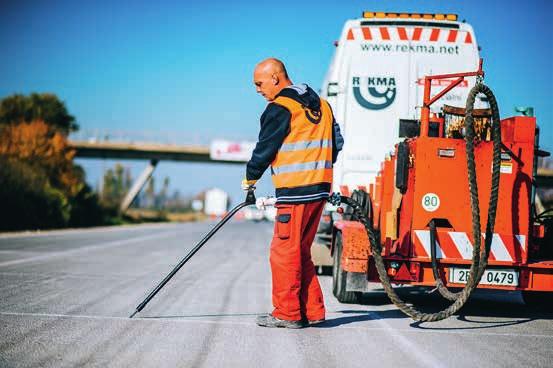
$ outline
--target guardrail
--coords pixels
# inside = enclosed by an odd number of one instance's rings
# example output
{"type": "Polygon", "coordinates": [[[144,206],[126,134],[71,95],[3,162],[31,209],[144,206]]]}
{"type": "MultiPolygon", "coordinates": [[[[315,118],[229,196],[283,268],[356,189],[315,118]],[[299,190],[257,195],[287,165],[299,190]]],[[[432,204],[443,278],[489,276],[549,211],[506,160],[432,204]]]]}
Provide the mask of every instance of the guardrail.
{"type": "Polygon", "coordinates": [[[70,134],[69,139],[76,142],[101,143],[107,142],[152,145],[152,144],[185,146],[192,145],[202,145],[209,146],[210,142],[224,137],[225,140],[234,141],[255,141],[255,137],[239,134],[232,133],[210,132],[200,134],[191,132],[157,131],[134,131],[118,130],[96,129],[85,129],[70,134]]]}

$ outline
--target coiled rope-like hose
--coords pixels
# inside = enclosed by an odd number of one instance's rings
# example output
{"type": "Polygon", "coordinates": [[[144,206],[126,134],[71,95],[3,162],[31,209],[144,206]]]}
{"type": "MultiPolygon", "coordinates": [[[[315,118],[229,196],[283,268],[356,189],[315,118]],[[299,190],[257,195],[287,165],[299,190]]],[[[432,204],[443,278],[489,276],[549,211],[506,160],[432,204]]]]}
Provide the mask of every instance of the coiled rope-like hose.
{"type": "MultiPolygon", "coordinates": [[[[467,156],[467,161],[469,177],[469,185],[471,189],[471,201],[473,225],[473,236],[480,244],[480,237],[476,235],[476,231],[480,231],[480,222],[479,203],[475,167],[473,141],[474,143],[474,126],[472,113],[476,96],[481,92],[487,97],[492,113],[493,166],[492,181],[487,224],[486,231],[485,246],[481,256],[481,260],[478,268],[477,283],[479,282],[487,266],[496,214],[499,185],[501,154],[501,141],[500,120],[499,111],[495,97],[490,89],[486,86],[482,84],[477,84],[470,92],[467,100],[465,126],[466,135],[465,136],[467,156]]],[[[436,282],[436,288],[443,297],[451,301],[455,300],[460,296],[461,292],[451,292],[444,284],[439,274],[436,256],[436,228],[434,220],[429,223],[430,233],[430,242],[433,274],[436,282]]]]}
{"type": "Polygon", "coordinates": [[[392,286],[381,254],[382,248],[378,242],[375,232],[367,217],[363,212],[359,203],[346,196],[340,196],[340,202],[351,207],[359,220],[364,226],[367,232],[378,275],[385,291],[392,302],[403,312],[416,321],[427,322],[438,321],[450,317],[462,308],[478,284],[487,265],[488,257],[493,235],[497,205],[499,185],[501,154],[501,137],[499,111],[495,97],[488,87],[479,83],[471,89],[466,104],[465,133],[467,163],[472,214],[472,226],[474,242],[472,260],[467,285],[458,293],[452,293],[442,284],[440,276],[436,277],[437,287],[441,282],[442,287],[440,292],[445,291],[452,294],[455,298],[452,304],[443,310],[435,313],[425,313],[405,303],[397,294],[392,286]],[[484,248],[481,255],[481,232],[479,203],[474,154],[474,138],[475,134],[472,114],[476,96],[481,92],[488,98],[492,114],[493,158],[492,181],[484,248]]]}

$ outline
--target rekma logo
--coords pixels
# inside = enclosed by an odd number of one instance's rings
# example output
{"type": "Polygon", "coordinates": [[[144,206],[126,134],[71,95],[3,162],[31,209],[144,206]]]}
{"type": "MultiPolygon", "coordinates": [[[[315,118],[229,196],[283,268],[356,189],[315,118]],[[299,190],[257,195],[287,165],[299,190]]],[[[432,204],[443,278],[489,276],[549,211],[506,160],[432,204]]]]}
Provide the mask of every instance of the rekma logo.
{"type": "Polygon", "coordinates": [[[367,77],[367,88],[370,96],[370,100],[365,98],[361,92],[361,77],[352,77],[352,87],[355,98],[358,103],[365,108],[373,110],[381,110],[391,105],[395,99],[396,95],[396,82],[394,77],[367,77]]]}

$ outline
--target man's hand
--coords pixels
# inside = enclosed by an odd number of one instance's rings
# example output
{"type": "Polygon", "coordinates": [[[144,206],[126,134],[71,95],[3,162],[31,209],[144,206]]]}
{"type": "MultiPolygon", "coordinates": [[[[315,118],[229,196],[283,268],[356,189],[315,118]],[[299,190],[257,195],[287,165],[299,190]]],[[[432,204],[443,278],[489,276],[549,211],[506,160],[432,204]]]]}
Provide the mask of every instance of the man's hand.
{"type": "Polygon", "coordinates": [[[252,187],[253,189],[256,182],[256,180],[247,180],[246,178],[244,179],[243,180],[241,186],[242,190],[247,191],[249,191],[252,187]]]}
{"type": "Polygon", "coordinates": [[[255,202],[256,207],[260,210],[264,210],[269,206],[274,206],[276,202],[276,198],[272,197],[261,197],[256,199],[256,204],[255,202]]]}

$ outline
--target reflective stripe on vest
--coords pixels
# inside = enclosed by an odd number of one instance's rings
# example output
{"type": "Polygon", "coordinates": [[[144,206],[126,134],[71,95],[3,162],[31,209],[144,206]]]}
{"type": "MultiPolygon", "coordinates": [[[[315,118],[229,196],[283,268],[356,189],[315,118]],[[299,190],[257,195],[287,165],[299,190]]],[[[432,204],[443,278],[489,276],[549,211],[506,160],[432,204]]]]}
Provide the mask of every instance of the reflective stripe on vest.
{"type": "Polygon", "coordinates": [[[290,188],[332,182],[332,125],[333,119],[331,110],[327,102],[321,98],[320,113],[314,112],[293,99],[279,96],[273,102],[286,108],[291,113],[290,132],[284,141],[271,165],[271,170],[273,182],[276,188],[290,188]]]}
{"type": "Polygon", "coordinates": [[[316,161],[314,162],[308,162],[295,164],[285,165],[273,168],[273,173],[276,175],[286,173],[292,173],[310,170],[327,169],[332,169],[332,161],[316,161]]]}
{"type": "Polygon", "coordinates": [[[283,144],[280,150],[284,152],[303,150],[308,149],[321,148],[325,148],[332,147],[332,140],[312,140],[310,141],[303,141],[292,143],[287,143],[283,144]]]}

